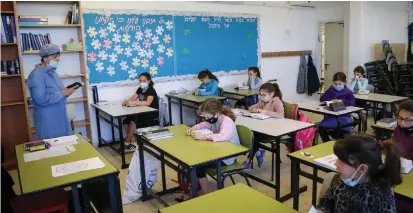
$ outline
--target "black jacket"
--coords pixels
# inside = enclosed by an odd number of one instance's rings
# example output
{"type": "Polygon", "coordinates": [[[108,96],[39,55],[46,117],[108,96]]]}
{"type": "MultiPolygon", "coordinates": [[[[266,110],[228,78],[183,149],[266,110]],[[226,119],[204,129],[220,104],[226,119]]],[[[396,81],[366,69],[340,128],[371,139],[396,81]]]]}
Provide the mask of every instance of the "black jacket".
{"type": "Polygon", "coordinates": [[[311,95],[319,91],[320,87],[321,87],[319,78],[317,72],[317,70],[313,63],[313,59],[312,59],[311,55],[309,55],[308,60],[308,71],[307,75],[308,89],[308,95],[312,96],[311,95]]]}

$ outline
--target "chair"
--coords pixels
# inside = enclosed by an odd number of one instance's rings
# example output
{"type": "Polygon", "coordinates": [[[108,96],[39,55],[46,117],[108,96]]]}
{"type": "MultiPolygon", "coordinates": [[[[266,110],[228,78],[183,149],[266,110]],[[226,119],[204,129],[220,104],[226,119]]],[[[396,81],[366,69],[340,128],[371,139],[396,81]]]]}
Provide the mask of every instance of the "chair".
{"type": "Polygon", "coordinates": [[[328,189],[329,188],[330,188],[332,180],[337,173],[335,172],[330,172],[326,174],[323,179],[324,179],[323,182],[322,187],[320,191],[319,198],[320,199],[324,196],[328,189]]]}
{"type": "MultiPolygon", "coordinates": [[[[222,180],[222,186],[219,187],[223,188],[224,187],[225,179],[230,176],[231,181],[235,186],[235,182],[232,176],[232,175],[237,174],[243,176],[248,185],[248,186],[252,187],[247,177],[244,172],[244,166],[242,163],[234,162],[233,164],[226,166],[222,166],[221,168],[222,180]]],[[[240,141],[240,145],[244,146],[250,150],[250,153],[248,154],[249,162],[252,162],[251,158],[252,159],[255,153],[251,153],[253,152],[254,138],[253,133],[249,128],[242,125],[237,125],[236,127],[237,131],[240,141]]],[[[216,169],[214,168],[210,168],[212,169],[207,169],[206,174],[207,174],[216,180],[215,176],[217,175],[216,173],[216,169]]]]}
{"type": "Polygon", "coordinates": [[[66,191],[62,189],[55,189],[31,195],[25,196],[19,196],[9,202],[14,213],[47,213],[52,212],[69,213],[69,207],[68,196],[66,191]]]}

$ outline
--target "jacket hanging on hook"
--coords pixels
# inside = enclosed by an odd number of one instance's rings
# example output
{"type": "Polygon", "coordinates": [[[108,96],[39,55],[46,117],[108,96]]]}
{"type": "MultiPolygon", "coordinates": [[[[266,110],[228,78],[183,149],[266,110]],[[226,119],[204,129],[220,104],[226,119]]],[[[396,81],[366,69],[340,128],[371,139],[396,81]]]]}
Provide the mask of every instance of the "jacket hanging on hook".
{"type": "Polygon", "coordinates": [[[308,89],[307,91],[310,96],[315,93],[319,91],[321,86],[316,67],[315,66],[313,63],[313,60],[310,54],[308,57],[308,65],[307,80],[308,89]]]}
{"type": "Polygon", "coordinates": [[[307,90],[307,73],[308,71],[307,62],[304,54],[301,54],[300,59],[299,70],[298,74],[297,83],[296,87],[297,93],[301,94],[306,92],[307,90]]]}

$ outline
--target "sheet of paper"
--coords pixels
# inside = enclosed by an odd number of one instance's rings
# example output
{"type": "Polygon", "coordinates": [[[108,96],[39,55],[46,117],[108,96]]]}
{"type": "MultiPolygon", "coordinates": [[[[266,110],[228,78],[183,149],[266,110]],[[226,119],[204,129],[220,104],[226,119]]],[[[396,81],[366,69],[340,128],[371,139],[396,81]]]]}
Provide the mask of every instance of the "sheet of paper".
{"type": "Polygon", "coordinates": [[[54,146],[61,146],[72,145],[77,144],[78,137],[76,135],[72,135],[70,136],[65,136],[56,138],[48,139],[44,140],[47,142],[53,147],[54,146]]]}
{"type": "Polygon", "coordinates": [[[67,163],[51,166],[52,172],[52,176],[54,177],[58,177],[67,175],[80,172],[83,171],[91,170],[101,168],[102,168],[106,165],[97,157],[93,158],[67,163]]]}
{"type": "Polygon", "coordinates": [[[313,205],[309,211],[309,213],[317,213],[317,211],[313,205]]]}
{"type": "Polygon", "coordinates": [[[49,158],[68,154],[71,152],[64,146],[60,146],[58,147],[53,147],[47,150],[43,150],[34,152],[28,152],[23,154],[24,160],[26,162],[28,162],[42,159],[49,158]]]}

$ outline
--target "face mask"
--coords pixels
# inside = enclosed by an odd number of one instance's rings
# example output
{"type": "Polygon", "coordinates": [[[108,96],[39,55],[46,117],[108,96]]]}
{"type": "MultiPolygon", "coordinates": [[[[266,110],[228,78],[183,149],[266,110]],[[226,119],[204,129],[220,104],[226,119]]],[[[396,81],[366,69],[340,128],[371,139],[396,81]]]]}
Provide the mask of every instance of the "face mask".
{"type": "Polygon", "coordinates": [[[47,65],[48,68],[51,69],[56,69],[59,63],[58,61],[51,60],[47,65]]]}
{"type": "Polygon", "coordinates": [[[215,115],[210,118],[208,119],[205,119],[205,121],[211,124],[215,124],[217,121],[218,119],[215,115]]]}
{"type": "Polygon", "coordinates": [[[344,85],[333,85],[334,88],[338,91],[340,91],[344,89],[344,85]]]}
{"type": "Polygon", "coordinates": [[[401,127],[398,123],[398,126],[402,132],[403,132],[410,135],[413,134],[413,126],[411,127],[401,127]]]}
{"type": "Polygon", "coordinates": [[[344,183],[345,184],[348,186],[353,187],[358,184],[361,179],[364,175],[364,173],[360,175],[360,177],[356,180],[354,181],[353,179],[354,177],[357,173],[360,168],[360,165],[352,176],[351,178],[344,179],[340,177],[344,183]]]}
{"type": "Polygon", "coordinates": [[[144,82],[143,82],[139,84],[141,89],[146,89],[148,86],[148,84],[144,82]]]}
{"type": "Polygon", "coordinates": [[[252,80],[255,80],[256,78],[256,76],[250,76],[251,81],[252,80]]]}

